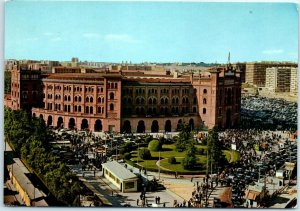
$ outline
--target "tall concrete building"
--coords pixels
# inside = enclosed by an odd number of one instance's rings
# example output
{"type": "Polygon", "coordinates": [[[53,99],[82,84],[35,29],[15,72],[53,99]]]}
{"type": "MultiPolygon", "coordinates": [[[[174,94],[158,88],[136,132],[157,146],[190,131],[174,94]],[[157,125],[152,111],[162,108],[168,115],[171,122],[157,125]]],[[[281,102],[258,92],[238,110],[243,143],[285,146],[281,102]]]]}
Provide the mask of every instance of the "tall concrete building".
{"type": "Polygon", "coordinates": [[[266,83],[266,70],[267,68],[278,67],[295,67],[299,66],[295,63],[281,62],[251,62],[246,64],[246,73],[245,82],[247,83],[261,87],[265,87],[266,83]]]}
{"type": "Polygon", "coordinates": [[[273,67],[271,68],[266,68],[266,81],[265,88],[272,92],[290,92],[291,73],[291,69],[294,69],[290,67],[273,67]]]}
{"type": "Polygon", "coordinates": [[[291,68],[291,73],[290,88],[290,93],[294,95],[297,95],[298,93],[298,68],[291,68]]]}

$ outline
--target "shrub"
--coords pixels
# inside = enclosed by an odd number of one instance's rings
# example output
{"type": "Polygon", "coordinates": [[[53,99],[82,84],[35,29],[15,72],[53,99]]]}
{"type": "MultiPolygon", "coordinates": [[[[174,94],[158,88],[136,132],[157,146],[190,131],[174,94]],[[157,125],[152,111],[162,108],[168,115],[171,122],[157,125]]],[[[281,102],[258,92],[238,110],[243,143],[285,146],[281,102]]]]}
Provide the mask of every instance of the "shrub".
{"type": "Polygon", "coordinates": [[[204,155],[205,150],[202,148],[199,149],[199,154],[202,155],[204,155]]]}
{"type": "Polygon", "coordinates": [[[189,170],[194,168],[196,164],[197,160],[196,157],[186,157],[182,160],[182,164],[184,168],[185,169],[189,169],[189,170]]]}
{"type": "Polygon", "coordinates": [[[161,150],[162,148],[162,147],[161,143],[157,140],[153,140],[149,143],[148,148],[150,151],[155,151],[156,152],[161,150]]]}
{"type": "Polygon", "coordinates": [[[176,158],[173,156],[172,156],[168,158],[168,163],[172,164],[176,164],[176,158]]]}
{"type": "Polygon", "coordinates": [[[151,155],[150,151],[146,148],[143,148],[139,150],[139,157],[144,160],[151,159],[151,155]]]}
{"type": "Polygon", "coordinates": [[[148,144],[153,138],[151,136],[147,136],[145,139],[145,142],[148,144]]]}
{"type": "Polygon", "coordinates": [[[124,157],[125,160],[130,160],[131,158],[131,153],[127,153],[129,152],[125,153],[123,157],[124,157]]]}

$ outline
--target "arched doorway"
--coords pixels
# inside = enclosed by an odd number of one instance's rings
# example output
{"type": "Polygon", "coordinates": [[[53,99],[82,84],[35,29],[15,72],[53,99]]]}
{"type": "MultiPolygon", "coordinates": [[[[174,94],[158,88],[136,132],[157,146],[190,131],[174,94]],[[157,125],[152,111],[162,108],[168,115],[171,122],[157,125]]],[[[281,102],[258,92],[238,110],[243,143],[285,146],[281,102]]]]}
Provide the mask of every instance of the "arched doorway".
{"type": "Polygon", "coordinates": [[[102,124],[101,120],[96,120],[94,127],[94,131],[96,131],[97,132],[102,131],[102,124]]]}
{"type": "Polygon", "coordinates": [[[57,122],[57,126],[58,128],[62,126],[63,126],[63,118],[61,117],[59,117],[57,122]]]}
{"type": "Polygon", "coordinates": [[[39,116],[40,119],[43,119],[43,115],[41,113],[39,116]]]}
{"type": "Polygon", "coordinates": [[[88,129],[89,124],[88,126],[88,120],[87,119],[83,119],[81,124],[81,128],[82,130],[87,129],[88,129]]]}
{"type": "Polygon", "coordinates": [[[36,114],[34,112],[32,116],[34,117],[32,118],[36,118],[36,114]]]}
{"type": "Polygon", "coordinates": [[[75,125],[75,119],[74,118],[70,118],[69,121],[68,127],[71,129],[74,129],[75,125]]]}
{"type": "Polygon", "coordinates": [[[159,127],[158,122],[159,121],[155,120],[152,122],[151,131],[153,133],[155,133],[159,131],[159,127]]]}
{"type": "Polygon", "coordinates": [[[131,124],[129,120],[125,120],[127,121],[124,121],[123,130],[124,133],[131,133],[131,124]]]}
{"type": "Polygon", "coordinates": [[[171,121],[169,120],[167,120],[165,124],[165,132],[171,132],[171,121]]]}
{"type": "Polygon", "coordinates": [[[231,126],[231,111],[229,108],[226,112],[226,128],[230,128],[231,126]]]}
{"type": "Polygon", "coordinates": [[[145,125],[143,120],[140,120],[138,123],[137,129],[137,133],[144,133],[145,131],[145,125]]]}
{"type": "Polygon", "coordinates": [[[194,121],[195,120],[191,119],[189,121],[189,127],[191,131],[194,130],[194,121]]]}
{"type": "Polygon", "coordinates": [[[47,126],[51,126],[52,124],[52,116],[50,115],[49,117],[48,115],[47,126]]]}
{"type": "Polygon", "coordinates": [[[180,131],[181,127],[182,121],[183,120],[179,119],[177,125],[177,131],[180,131]]]}

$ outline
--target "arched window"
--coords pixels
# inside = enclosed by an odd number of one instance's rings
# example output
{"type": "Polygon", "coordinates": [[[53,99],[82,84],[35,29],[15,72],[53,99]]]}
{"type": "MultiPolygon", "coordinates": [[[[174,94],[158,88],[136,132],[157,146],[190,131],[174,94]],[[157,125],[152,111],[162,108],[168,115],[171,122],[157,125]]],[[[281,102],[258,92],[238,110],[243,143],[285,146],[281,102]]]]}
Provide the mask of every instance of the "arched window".
{"type": "Polygon", "coordinates": [[[207,102],[205,97],[203,100],[203,104],[206,104],[207,102]]]}
{"type": "MultiPolygon", "coordinates": [[[[164,104],[164,100],[165,99],[161,98],[161,104],[164,104]]],[[[161,91],[162,91],[162,90],[161,89],[161,91]]]]}
{"type": "Polygon", "coordinates": [[[207,89],[204,89],[203,92],[205,94],[207,94],[207,89]]]}
{"type": "Polygon", "coordinates": [[[81,96],[79,96],[78,99],[79,102],[81,102],[81,96]]]}
{"type": "Polygon", "coordinates": [[[183,104],[185,104],[185,98],[183,98],[182,101],[183,104]]]}
{"type": "Polygon", "coordinates": [[[101,107],[97,107],[97,113],[101,113],[101,107]]]}
{"type": "Polygon", "coordinates": [[[141,98],[141,104],[144,104],[145,102],[144,98],[141,98]]]}
{"type": "Polygon", "coordinates": [[[102,98],[102,103],[104,103],[104,98],[102,98]]]}
{"type": "MultiPolygon", "coordinates": [[[[175,104],[175,98],[172,99],[172,104],[175,104]]],[[[173,90],[172,89],[172,91],[173,91],[173,90]]]]}
{"type": "Polygon", "coordinates": [[[136,104],[140,104],[140,98],[137,98],[136,100],[136,104]]]}
{"type": "Polygon", "coordinates": [[[66,102],[67,100],[67,96],[65,94],[64,99],[66,102]]]}
{"type": "Polygon", "coordinates": [[[176,104],[180,103],[179,102],[179,98],[176,98],[176,104]]]}
{"type": "Polygon", "coordinates": [[[89,107],[87,105],[85,108],[85,113],[89,113],[89,107]]]}
{"type": "Polygon", "coordinates": [[[165,98],[165,104],[168,104],[168,100],[169,99],[165,98]]]}
{"type": "Polygon", "coordinates": [[[81,106],[78,106],[78,112],[81,112],[81,106]]]}
{"type": "Polygon", "coordinates": [[[97,100],[98,100],[98,103],[101,103],[101,98],[99,96],[97,100]]]}
{"type": "Polygon", "coordinates": [[[89,97],[86,97],[86,102],[89,102],[89,97]]]}
{"type": "Polygon", "coordinates": [[[113,111],[114,109],[114,104],[110,104],[110,111],[113,111]]]}
{"type": "Polygon", "coordinates": [[[93,103],[93,97],[90,97],[90,102],[93,103]]]}
{"type": "Polygon", "coordinates": [[[193,99],[193,104],[196,104],[197,102],[197,98],[195,96],[193,99]]]}
{"type": "Polygon", "coordinates": [[[152,98],[149,98],[148,103],[151,104],[152,104],[152,98]]]}
{"type": "Polygon", "coordinates": [[[77,101],[77,97],[76,95],[74,99],[75,101],[76,103],[77,101]]]}
{"type": "Polygon", "coordinates": [[[115,89],[117,89],[118,85],[119,84],[115,83],[115,89]]]}
{"type": "Polygon", "coordinates": [[[69,95],[68,97],[68,101],[71,101],[71,97],[69,95]]]}
{"type": "Polygon", "coordinates": [[[110,95],[110,100],[114,100],[114,93],[111,92],[110,95]]]}
{"type": "Polygon", "coordinates": [[[203,108],[203,114],[206,114],[206,108],[203,108]]]}
{"type": "Polygon", "coordinates": [[[93,107],[91,105],[90,109],[90,113],[93,114],[93,107]]]}
{"type": "Polygon", "coordinates": [[[156,102],[156,98],[153,98],[153,104],[154,104],[158,103],[156,102]]]}

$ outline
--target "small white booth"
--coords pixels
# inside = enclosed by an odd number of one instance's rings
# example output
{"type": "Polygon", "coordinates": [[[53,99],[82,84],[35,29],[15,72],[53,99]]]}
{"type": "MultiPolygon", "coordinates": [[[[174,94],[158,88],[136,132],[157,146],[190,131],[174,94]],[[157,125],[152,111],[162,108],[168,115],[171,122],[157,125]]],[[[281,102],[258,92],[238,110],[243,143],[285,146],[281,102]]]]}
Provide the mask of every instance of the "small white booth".
{"type": "Polygon", "coordinates": [[[120,191],[125,192],[136,192],[137,190],[137,183],[138,179],[137,176],[116,161],[113,161],[102,164],[103,170],[103,176],[107,179],[113,184],[118,187],[120,191]]]}

